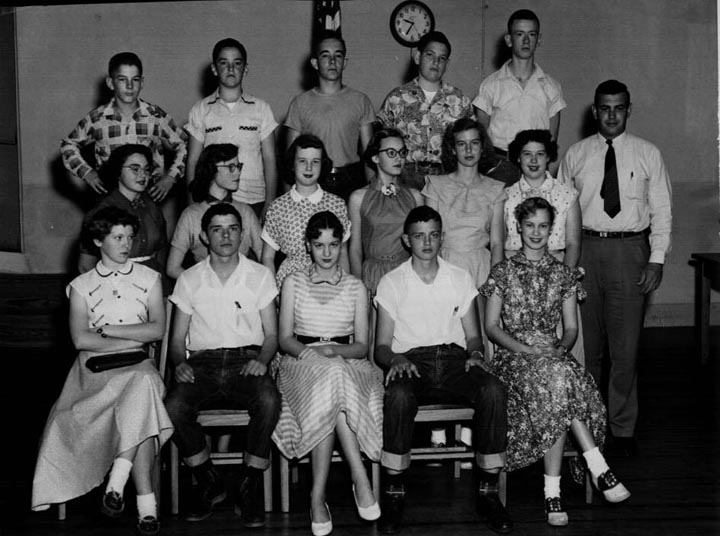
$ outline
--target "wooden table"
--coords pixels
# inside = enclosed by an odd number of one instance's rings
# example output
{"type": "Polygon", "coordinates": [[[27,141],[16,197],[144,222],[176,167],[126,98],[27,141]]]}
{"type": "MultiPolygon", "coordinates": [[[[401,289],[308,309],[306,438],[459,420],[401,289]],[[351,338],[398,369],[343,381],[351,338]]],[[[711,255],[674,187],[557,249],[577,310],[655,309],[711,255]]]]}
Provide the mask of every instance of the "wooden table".
{"type": "Polygon", "coordinates": [[[720,253],[692,253],[691,258],[696,270],[695,291],[695,328],[698,354],[702,365],[706,365],[709,355],[710,298],[710,290],[712,286],[720,286],[720,253]]]}

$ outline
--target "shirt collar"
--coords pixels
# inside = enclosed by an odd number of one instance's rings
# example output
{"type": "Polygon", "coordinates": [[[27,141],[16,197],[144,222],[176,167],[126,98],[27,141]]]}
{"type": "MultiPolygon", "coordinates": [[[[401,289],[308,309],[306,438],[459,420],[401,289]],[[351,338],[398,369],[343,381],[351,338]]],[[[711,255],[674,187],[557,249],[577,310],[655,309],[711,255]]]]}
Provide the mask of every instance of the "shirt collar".
{"type": "MultiPolygon", "coordinates": [[[[507,60],[503,65],[500,70],[500,74],[502,78],[509,78],[514,80],[518,80],[517,79],[512,72],[509,66],[512,60],[507,60]]],[[[538,63],[534,63],[534,70],[532,74],[529,79],[544,79],[546,75],[543,70],[538,63]]]]}
{"type": "MultiPolygon", "coordinates": [[[[226,285],[230,284],[232,285],[240,283],[244,285],[245,275],[248,272],[247,265],[250,261],[246,257],[240,253],[238,253],[239,260],[238,264],[226,283],[226,285]]],[[[214,271],[210,263],[210,255],[200,262],[203,264],[202,271],[203,271],[202,276],[206,284],[213,286],[216,286],[220,281],[217,275],[214,271]]]]}
{"type": "MultiPolygon", "coordinates": [[[[613,139],[612,142],[613,147],[615,147],[623,144],[626,138],[627,130],[621,134],[613,139]]],[[[604,147],[607,143],[607,139],[598,132],[596,135],[597,139],[601,142],[604,147]]]]}
{"type": "Polygon", "coordinates": [[[116,270],[112,270],[105,266],[100,259],[95,267],[95,270],[99,276],[105,278],[110,276],[114,274],[126,275],[130,274],[133,270],[133,263],[130,259],[126,263],[116,270]]]}
{"type": "MultiPolygon", "coordinates": [[[[219,87],[213,94],[208,97],[208,104],[214,104],[218,103],[228,106],[221,98],[219,94],[219,87]]],[[[240,98],[235,103],[255,104],[254,98],[242,92],[240,98]]]]}
{"type": "MultiPolygon", "coordinates": [[[[121,115],[117,107],[117,102],[114,96],[103,111],[103,115],[109,117],[121,118],[121,115]]],[[[148,103],[138,98],[138,107],[133,114],[133,118],[138,119],[136,118],[142,117],[149,116],[148,103]]]]}
{"type": "Polygon", "coordinates": [[[516,263],[534,267],[540,267],[545,266],[553,261],[554,257],[551,256],[547,250],[542,258],[537,262],[533,262],[528,259],[527,258],[522,250],[519,250],[516,254],[511,257],[511,261],[516,263]]]}
{"type": "Polygon", "coordinates": [[[540,187],[534,187],[529,184],[523,174],[518,182],[521,192],[526,193],[538,192],[547,193],[552,191],[554,186],[555,182],[550,173],[546,171],[546,176],[544,181],[540,187]]]}
{"type": "Polygon", "coordinates": [[[343,271],[339,265],[336,265],[335,269],[332,274],[326,277],[319,274],[317,270],[317,266],[313,263],[308,269],[308,275],[311,283],[316,284],[326,283],[335,286],[341,281],[343,275],[343,271]]]}
{"type": "Polygon", "coordinates": [[[223,202],[226,203],[231,203],[232,201],[232,193],[228,191],[224,197],[225,198],[219,199],[217,198],[208,193],[208,194],[205,200],[207,203],[212,204],[223,202]]]}
{"type": "Polygon", "coordinates": [[[324,191],[318,184],[317,190],[307,197],[303,196],[297,192],[296,185],[293,185],[290,190],[290,195],[292,200],[296,202],[300,202],[304,200],[308,201],[314,205],[318,204],[322,199],[324,191]]]}

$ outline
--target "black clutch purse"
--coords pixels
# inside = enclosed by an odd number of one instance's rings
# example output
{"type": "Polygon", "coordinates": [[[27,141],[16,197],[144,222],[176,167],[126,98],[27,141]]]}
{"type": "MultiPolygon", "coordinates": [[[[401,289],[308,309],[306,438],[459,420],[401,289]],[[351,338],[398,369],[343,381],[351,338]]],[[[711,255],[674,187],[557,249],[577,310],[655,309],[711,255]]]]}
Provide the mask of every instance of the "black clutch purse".
{"type": "Polygon", "coordinates": [[[87,368],[93,372],[101,372],[112,369],[133,365],[139,363],[148,358],[147,352],[138,349],[138,351],[100,355],[94,356],[88,359],[85,364],[87,368]]]}

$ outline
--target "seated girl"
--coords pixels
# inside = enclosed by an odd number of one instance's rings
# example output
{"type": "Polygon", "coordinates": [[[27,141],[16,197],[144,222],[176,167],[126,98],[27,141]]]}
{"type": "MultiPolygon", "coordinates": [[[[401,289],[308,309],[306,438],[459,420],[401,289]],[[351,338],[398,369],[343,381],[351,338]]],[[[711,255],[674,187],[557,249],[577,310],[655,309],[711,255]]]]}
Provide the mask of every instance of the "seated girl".
{"type": "Polygon", "coordinates": [[[555,526],[567,525],[568,517],[560,498],[560,471],[567,430],[572,432],[586,461],[594,483],[609,502],[617,503],[627,499],[631,494],[611,472],[599,448],[603,444],[606,427],[606,410],[594,381],[568,350],[573,344],[577,335],[577,297],[585,293],[577,281],[574,270],[563,264],[549,253],[547,247],[555,216],[555,209],[543,198],[531,197],[519,204],[515,211],[516,225],[522,241],[522,248],[517,254],[493,267],[487,282],[480,290],[486,298],[485,325],[488,336],[498,347],[490,368],[506,387],[508,399],[508,444],[506,469],[510,471],[527,466],[542,458],[544,465],[545,506],[548,523],[555,526]],[[562,317],[563,329],[562,338],[557,337],[556,327],[562,317]]]}
{"type": "Polygon", "coordinates": [[[314,135],[303,134],[294,140],[288,149],[286,157],[286,165],[293,172],[294,184],[290,190],[272,202],[267,212],[262,234],[263,241],[262,264],[268,267],[276,277],[279,289],[286,276],[298,270],[304,270],[313,264],[306,248],[304,236],[309,218],[317,212],[328,210],[337,215],[344,227],[340,255],[340,264],[347,272],[348,264],[346,243],[350,235],[350,224],[346,205],[342,198],[324,191],[318,184],[319,179],[327,174],[332,167],[332,162],[328,157],[322,141],[314,135]],[[275,258],[278,251],[286,255],[276,272],[275,258]]]}
{"type": "Polygon", "coordinates": [[[337,216],[328,210],[313,215],[308,223],[305,242],[313,261],[311,265],[286,277],[282,288],[279,324],[279,345],[286,354],[280,361],[276,382],[282,397],[282,412],[272,437],[286,458],[302,457],[311,452],[313,482],[311,494],[311,528],[314,536],[323,536],[332,532],[332,521],[326,501],[326,485],[336,435],[350,467],[356,504],[360,517],[367,520],[378,519],[380,512],[361,458],[361,452],[374,461],[379,459],[382,442],[382,407],[383,391],[381,374],[366,358],[368,347],[368,303],[367,290],[359,279],[345,272],[339,265],[344,228],[337,216]]]}
{"type": "Polygon", "coordinates": [[[151,484],[151,473],[159,448],[172,435],[173,427],[163,403],[164,385],[153,361],[142,354],[146,345],[161,338],[165,327],[165,316],[159,273],[131,260],[132,243],[138,227],[138,219],[117,207],[106,207],[94,213],[83,227],[84,239],[99,248],[100,260],[93,269],[75,278],[67,288],[70,301],[70,331],[74,345],[80,352],[67,377],[62,391],[51,411],[43,434],[33,482],[32,508],[43,511],[53,503],[63,503],[88,492],[102,483],[109,469],[109,475],[100,511],[111,517],[119,517],[124,509],[123,495],[126,482],[132,476],[137,495],[138,522],[135,530],[143,536],[159,533],[156,499],[151,484]],[[132,365],[96,372],[87,367],[89,358],[111,354],[139,353],[140,361],[132,365]]]}

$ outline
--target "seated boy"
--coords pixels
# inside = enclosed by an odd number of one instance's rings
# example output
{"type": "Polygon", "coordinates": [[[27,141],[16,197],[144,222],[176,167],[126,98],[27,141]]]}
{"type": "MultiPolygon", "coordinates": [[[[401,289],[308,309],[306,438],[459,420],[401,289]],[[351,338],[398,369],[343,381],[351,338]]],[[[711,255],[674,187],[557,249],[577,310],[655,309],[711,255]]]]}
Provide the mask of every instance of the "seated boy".
{"type": "Polygon", "coordinates": [[[410,259],[383,277],[379,283],[375,300],[378,310],[375,359],[386,371],[386,389],[384,401],[384,443],[381,462],[386,471],[379,528],[382,533],[395,533],[400,527],[405,496],[404,472],[409,466],[415,415],[419,405],[445,403],[465,405],[474,409],[472,445],[476,448],[476,461],[479,468],[478,507],[481,514],[487,517],[489,528],[504,534],[512,530],[512,521],[498,498],[498,476],[505,460],[507,419],[505,393],[502,384],[484,369],[483,347],[474,300],[478,293],[468,272],[437,257],[443,238],[441,216],[427,205],[412,209],[405,220],[402,239],[411,252],[410,259]]]}
{"type": "Polygon", "coordinates": [[[232,200],[232,193],[238,189],[242,165],[238,161],[238,147],[232,144],[211,144],[202,150],[196,169],[196,175],[192,185],[192,194],[195,202],[188,206],[182,213],[173,234],[166,270],[168,276],[176,280],[184,269],[183,264],[188,251],[192,252],[194,263],[200,262],[208,256],[207,244],[201,240],[201,218],[208,208],[214,204],[222,202],[231,203],[241,216],[243,231],[239,250],[241,254],[255,260],[261,259],[263,245],[260,224],[254,212],[247,204],[232,200]]]}
{"type": "Polygon", "coordinates": [[[199,521],[211,515],[213,506],[226,498],[225,486],[213,467],[204,431],[196,421],[197,412],[210,406],[247,409],[251,415],[242,475],[235,500],[235,513],[241,515],[246,527],[264,526],[264,513],[260,496],[261,474],[270,464],[271,436],[279,417],[280,398],[274,382],[267,373],[267,366],[277,350],[277,323],[274,299],[278,294],[274,278],[268,269],[238,254],[243,227],[240,216],[232,204],[220,203],[210,207],[202,217],[202,238],[209,244],[210,256],[181,274],[170,299],[176,306],[168,353],[175,368],[175,382],[166,396],[165,405],[175,428],[174,440],[185,462],[191,469],[197,481],[194,499],[186,516],[189,521],[199,521]]]}

